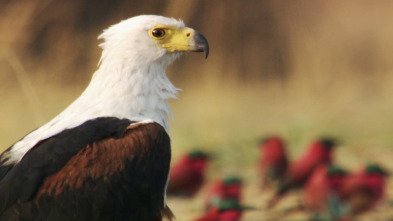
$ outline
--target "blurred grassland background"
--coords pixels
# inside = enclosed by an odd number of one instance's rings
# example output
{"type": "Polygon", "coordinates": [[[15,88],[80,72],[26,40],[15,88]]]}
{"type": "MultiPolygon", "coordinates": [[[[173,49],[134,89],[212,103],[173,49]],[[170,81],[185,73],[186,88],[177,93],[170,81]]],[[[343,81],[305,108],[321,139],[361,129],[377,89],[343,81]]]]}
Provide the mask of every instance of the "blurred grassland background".
{"type": "MultiPolygon", "coordinates": [[[[182,89],[179,99],[170,101],[175,118],[171,123],[171,132],[174,160],[187,150],[198,147],[214,153],[217,158],[210,167],[209,175],[210,179],[225,173],[241,173],[250,183],[257,181],[254,166],[257,155],[256,145],[259,138],[269,134],[280,134],[287,140],[291,157],[297,156],[309,141],[321,135],[330,135],[338,138],[342,144],[335,154],[339,163],[354,170],[367,162],[376,161],[393,171],[393,98],[393,1],[262,1],[210,0],[126,1],[122,0],[104,1],[71,0],[67,1],[44,0],[0,0],[0,146],[5,149],[28,132],[50,120],[74,100],[84,90],[97,66],[101,51],[97,37],[108,26],[126,18],[141,14],[158,14],[182,19],[188,25],[203,33],[209,41],[211,53],[206,61],[201,54],[188,54],[169,67],[167,73],[174,85],[182,89]]],[[[190,210],[198,214],[197,205],[190,210]]]]}

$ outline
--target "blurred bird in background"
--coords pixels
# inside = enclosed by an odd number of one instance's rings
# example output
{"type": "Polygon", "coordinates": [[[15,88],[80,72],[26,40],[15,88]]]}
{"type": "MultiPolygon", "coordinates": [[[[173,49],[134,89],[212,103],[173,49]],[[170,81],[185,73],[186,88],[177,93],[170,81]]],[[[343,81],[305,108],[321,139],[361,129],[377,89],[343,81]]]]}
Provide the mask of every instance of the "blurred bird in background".
{"type": "Polygon", "coordinates": [[[259,156],[258,167],[261,178],[261,188],[262,190],[269,186],[275,181],[282,178],[286,171],[288,166],[288,160],[285,147],[285,143],[280,137],[276,136],[271,136],[262,140],[259,146],[259,156]]]}
{"type": "Polygon", "coordinates": [[[302,194],[302,199],[301,203],[300,208],[307,212],[311,212],[311,220],[338,220],[339,215],[341,212],[340,203],[338,193],[343,181],[347,175],[347,172],[341,168],[335,165],[322,165],[316,168],[306,183],[303,189],[302,194]]]}
{"type": "Polygon", "coordinates": [[[230,199],[239,201],[241,200],[242,190],[242,179],[236,176],[228,176],[223,179],[220,179],[213,182],[210,188],[206,191],[207,195],[205,203],[206,205],[206,210],[209,210],[211,207],[219,205],[220,202],[225,200],[229,200],[230,199]]]}
{"type": "Polygon", "coordinates": [[[171,167],[170,174],[169,183],[167,191],[168,195],[172,195],[186,197],[193,197],[200,189],[204,183],[205,179],[205,174],[207,165],[209,160],[209,156],[205,152],[198,150],[194,150],[189,153],[181,157],[179,161],[175,165],[171,167]]]}
{"type": "Polygon", "coordinates": [[[278,187],[275,194],[272,199],[268,203],[268,208],[273,208],[287,192],[293,189],[299,188],[303,186],[306,182],[316,167],[323,165],[327,165],[331,164],[332,160],[332,149],[336,146],[336,142],[332,139],[328,138],[322,138],[310,144],[310,145],[304,154],[298,159],[295,162],[291,163],[284,177],[279,182],[278,187]]]}
{"type": "Polygon", "coordinates": [[[195,221],[238,221],[241,219],[243,211],[249,209],[254,209],[251,207],[247,207],[240,204],[239,201],[235,200],[224,200],[226,201],[221,201],[218,205],[211,207],[207,213],[203,216],[199,218],[194,220],[195,221]]]}
{"type": "Polygon", "coordinates": [[[385,180],[388,175],[387,171],[377,164],[371,163],[357,172],[348,176],[344,179],[342,184],[339,190],[339,194],[342,204],[346,210],[346,213],[350,216],[360,214],[368,211],[373,208],[384,198],[385,194],[385,180]]]}
{"type": "Polygon", "coordinates": [[[338,192],[341,185],[347,174],[347,172],[341,168],[337,166],[333,165],[321,165],[315,169],[303,188],[302,201],[302,207],[310,211],[320,212],[326,210],[328,203],[329,199],[338,197],[338,192]]]}

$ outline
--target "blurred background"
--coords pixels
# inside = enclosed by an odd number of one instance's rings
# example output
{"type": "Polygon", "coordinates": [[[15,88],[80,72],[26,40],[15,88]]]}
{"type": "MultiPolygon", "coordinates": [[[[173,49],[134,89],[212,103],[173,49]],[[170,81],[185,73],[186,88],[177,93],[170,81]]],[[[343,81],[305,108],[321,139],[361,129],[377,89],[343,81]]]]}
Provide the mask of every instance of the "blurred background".
{"type": "MultiPolygon", "coordinates": [[[[171,132],[174,161],[185,151],[198,147],[214,154],[216,158],[209,166],[208,180],[220,175],[240,173],[249,185],[248,193],[251,197],[256,187],[255,165],[258,139],[266,135],[276,134],[286,138],[291,157],[296,157],[312,139],[325,135],[336,137],[342,143],[335,153],[338,163],[350,169],[355,169],[367,162],[377,162],[393,172],[393,116],[393,22],[393,1],[239,1],[235,0],[215,1],[208,0],[128,1],[121,0],[101,1],[73,0],[64,1],[46,0],[0,0],[0,145],[3,150],[30,131],[51,119],[78,97],[87,85],[97,66],[101,51],[97,37],[105,28],[122,20],[140,14],[158,14],[182,19],[188,25],[204,34],[210,43],[210,56],[206,61],[202,54],[188,54],[177,61],[168,68],[167,74],[176,87],[183,89],[178,100],[170,101],[175,117],[171,122],[171,132]]],[[[201,213],[199,209],[200,199],[196,199],[186,204],[174,201],[172,207],[179,220],[191,220],[201,213]]],[[[245,215],[243,220],[262,220],[263,212],[257,211],[245,215]]],[[[245,202],[258,206],[260,198],[252,198],[245,202]]]]}

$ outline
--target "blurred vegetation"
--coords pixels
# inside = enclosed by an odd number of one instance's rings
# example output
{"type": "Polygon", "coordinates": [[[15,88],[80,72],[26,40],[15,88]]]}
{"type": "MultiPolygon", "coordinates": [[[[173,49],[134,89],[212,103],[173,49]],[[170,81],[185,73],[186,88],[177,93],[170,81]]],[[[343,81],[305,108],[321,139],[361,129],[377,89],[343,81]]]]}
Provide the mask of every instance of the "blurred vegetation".
{"type": "Polygon", "coordinates": [[[338,137],[343,145],[337,155],[338,161],[353,168],[368,161],[379,161],[392,170],[393,122],[392,112],[393,108],[393,22],[393,1],[264,1],[210,0],[126,1],[122,0],[100,1],[74,0],[63,1],[47,0],[0,0],[0,122],[0,145],[4,149],[31,130],[48,121],[68,105],[84,90],[97,66],[101,51],[98,47],[97,36],[110,25],[139,14],[158,14],[182,19],[189,26],[201,31],[209,40],[211,51],[210,57],[205,61],[201,55],[188,55],[173,64],[167,71],[170,79],[178,87],[184,89],[179,100],[171,101],[175,117],[171,125],[171,134],[175,158],[185,150],[200,146],[218,154],[225,151],[218,162],[211,166],[213,170],[225,173],[241,172],[252,180],[253,170],[242,170],[253,165],[256,155],[256,142],[259,137],[273,133],[281,135],[287,139],[294,157],[311,139],[326,134],[338,137]]]}
{"type": "MultiPolygon", "coordinates": [[[[241,128],[245,135],[251,137],[268,132],[276,132],[305,141],[321,133],[333,133],[352,143],[358,140],[379,145],[393,145],[391,109],[393,102],[390,97],[393,91],[393,57],[389,55],[393,50],[393,16],[390,10],[393,3],[389,1],[359,1],[355,3],[339,1],[239,1],[231,0],[221,1],[197,0],[183,1],[179,0],[163,1],[102,1],[72,0],[65,2],[50,0],[21,0],[11,1],[1,0],[0,5],[0,66],[1,118],[7,126],[0,131],[5,135],[0,143],[7,146],[24,133],[44,123],[75,99],[87,84],[96,67],[101,52],[97,45],[99,41],[95,39],[106,27],[119,21],[140,14],[159,14],[183,19],[187,25],[194,27],[206,35],[211,45],[211,55],[207,61],[195,55],[186,56],[169,68],[168,72],[172,81],[185,91],[181,96],[182,102],[172,102],[178,119],[182,115],[186,120],[174,121],[173,127],[175,131],[180,122],[189,122],[191,131],[209,124],[218,133],[226,133],[241,128]],[[192,102],[185,106],[183,102],[192,102]]],[[[194,137],[186,130],[188,134],[185,139],[190,143],[198,142],[205,130],[197,132],[194,137]]]]}

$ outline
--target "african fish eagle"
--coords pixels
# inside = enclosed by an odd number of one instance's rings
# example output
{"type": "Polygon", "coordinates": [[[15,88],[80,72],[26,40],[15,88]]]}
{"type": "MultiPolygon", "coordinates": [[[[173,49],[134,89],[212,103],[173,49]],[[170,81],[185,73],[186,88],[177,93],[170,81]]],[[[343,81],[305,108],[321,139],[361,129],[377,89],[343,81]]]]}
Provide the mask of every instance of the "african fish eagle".
{"type": "Polygon", "coordinates": [[[3,152],[0,156],[0,220],[126,220],[149,221],[162,220],[163,216],[171,214],[166,205],[166,190],[171,156],[168,117],[172,113],[166,99],[176,98],[178,89],[173,86],[165,74],[166,67],[186,51],[205,52],[207,58],[209,50],[208,43],[205,37],[193,29],[186,27],[183,22],[172,18],[152,15],[141,15],[123,21],[106,29],[98,38],[104,41],[100,45],[103,50],[98,69],[94,74],[90,83],[81,96],[57,116],[46,124],[30,133],[3,152]]]}

